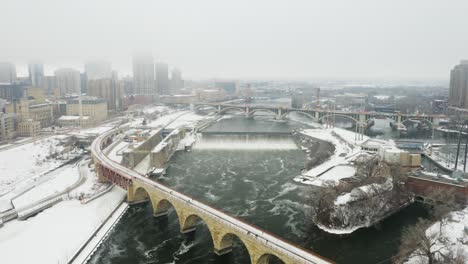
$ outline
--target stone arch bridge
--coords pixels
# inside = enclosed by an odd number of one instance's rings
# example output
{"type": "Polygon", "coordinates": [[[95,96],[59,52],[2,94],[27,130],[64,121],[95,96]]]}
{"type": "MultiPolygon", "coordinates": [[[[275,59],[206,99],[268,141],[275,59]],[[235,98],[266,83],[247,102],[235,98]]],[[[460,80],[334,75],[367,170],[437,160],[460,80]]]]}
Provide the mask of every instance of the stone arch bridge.
{"type": "Polygon", "coordinates": [[[170,207],[174,208],[180,223],[180,232],[185,233],[194,231],[197,221],[203,221],[207,226],[214,244],[214,252],[219,255],[228,253],[232,250],[233,240],[236,236],[247,248],[252,264],[267,264],[273,255],[287,264],[323,264],[332,262],[322,257],[283,240],[259,228],[227,214],[150,179],[109,159],[105,154],[104,148],[112,141],[112,137],[122,132],[126,129],[121,127],[101,135],[94,140],[91,147],[92,155],[100,181],[111,181],[127,191],[128,202],[135,203],[148,201],[152,204],[154,216],[158,217],[166,215],[170,207]]]}

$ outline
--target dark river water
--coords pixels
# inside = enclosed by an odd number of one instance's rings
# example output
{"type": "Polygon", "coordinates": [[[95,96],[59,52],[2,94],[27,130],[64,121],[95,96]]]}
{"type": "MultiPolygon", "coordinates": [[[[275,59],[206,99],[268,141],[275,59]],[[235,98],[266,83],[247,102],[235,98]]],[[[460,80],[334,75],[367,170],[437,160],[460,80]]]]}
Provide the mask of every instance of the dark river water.
{"type": "MultiPolygon", "coordinates": [[[[211,135],[205,134],[191,152],[178,152],[172,158],[165,178],[159,180],[175,189],[227,212],[339,263],[390,263],[389,258],[397,252],[401,233],[404,227],[414,223],[418,217],[425,217],[425,209],[418,205],[411,205],[382,222],[376,227],[359,230],[349,235],[334,235],[323,232],[312,224],[307,214],[306,193],[315,191],[312,188],[297,184],[293,180],[304,166],[306,153],[295,147],[293,139],[283,135],[253,136],[239,134],[211,135]],[[217,144],[224,144],[225,148],[211,149],[213,139],[217,144]],[[256,148],[247,148],[246,145],[256,145],[256,148]],[[271,147],[269,142],[276,147],[271,147]]],[[[114,230],[92,258],[91,263],[228,263],[250,263],[248,254],[241,242],[237,239],[232,253],[219,257],[212,252],[213,246],[208,230],[203,223],[198,224],[195,234],[185,235],[179,233],[179,224],[173,209],[167,217],[153,218],[151,205],[147,203],[131,207],[114,230]]],[[[299,123],[291,121],[281,123],[276,121],[244,119],[242,116],[230,119],[223,119],[208,129],[207,132],[281,132],[303,126],[299,123]]]]}

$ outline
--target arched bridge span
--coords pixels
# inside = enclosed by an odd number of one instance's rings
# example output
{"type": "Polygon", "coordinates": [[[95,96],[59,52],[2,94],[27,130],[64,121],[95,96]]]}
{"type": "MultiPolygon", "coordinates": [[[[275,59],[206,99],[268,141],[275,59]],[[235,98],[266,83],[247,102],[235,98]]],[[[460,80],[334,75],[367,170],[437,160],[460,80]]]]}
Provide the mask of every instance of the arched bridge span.
{"type": "Polygon", "coordinates": [[[127,190],[128,202],[151,201],[153,212],[156,217],[167,214],[167,209],[173,206],[179,220],[181,233],[194,231],[197,221],[203,221],[207,226],[213,241],[214,252],[220,255],[231,251],[234,236],[238,237],[246,247],[252,264],[267,264],[271,256],[275,256],[287,264],[324,264],[332,262],[311,252],[289,243],[265,231],[207,205],[148,178],[109,159],[102,151],[105,142],[117,131],[124,128],[118,128],[97,137],[93,142],[91,147],[93,159],[96,165],[96,170],[100,180],[110,180],[127,190]]]}

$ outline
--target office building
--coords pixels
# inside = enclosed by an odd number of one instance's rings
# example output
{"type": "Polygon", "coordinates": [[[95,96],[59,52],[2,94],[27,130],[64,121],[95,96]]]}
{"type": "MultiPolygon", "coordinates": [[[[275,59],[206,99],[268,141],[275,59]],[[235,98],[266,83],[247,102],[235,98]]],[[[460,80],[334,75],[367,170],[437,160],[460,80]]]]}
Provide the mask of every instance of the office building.
{"type": "Polygon", "coordinates": [[[17,99],[22,98],[24,94],[24,86],[26,85],[16,82],[14,83],[0,83],[0,98],[3,99],[10,101],[17,99]]]}
{"type": "Polygon", "coordinates": [[[80,73],[78,70],[67,68],[62,68],[64,69],[59,69],[55,71],[55,75],[56,79],[55,81],[56,86],[54,92],[55,96],[63,96],[69,94],[76,94],[81,92],[81,80],[80,73]]]}
{"type": "Polygon", "coordinates": [[[39,88],[43,88],[44,77],[44,73],[43,64],[39,63],[31,63],[28,65],[29,79],[31,86],[39,88]]]}
{"type": "Polygon", "coordinates": [[[85,64],[85,71],[87,80],[108,79],[112,78],[112,69],[111,64],[110,62],[102,61],[90,61],[85,64]]]}
{"type": "Polygon", "coordinates": [[[43,88],[45,92],[46,95],[52,95],[56,89],[56,80],[55,76],[44,76],[43,83],[43,88]]]}
{"type": "Polygon", "coordinates": [[[87,87],[87,95],[93,96],[105,99],[107,101],[107,105],[109,110],[122,110],[122,101],[124,90],[124,82],[116,79],[118,78],[110,78],[108,79],[98,79],[88,80],[87,87]]]}
{"type": "Polygon", "coordinates": [[[155,84],[154,61],[152,55],[140,55],[133,58],[133,76],[134,92],[135,94],[152,95],[156,94],[155,84]]]}
{"type": "Polygon", "coordinates": [[[182,74],[180,70],[178,68],[174,68],[171,72],[171,82],[170,89],[173,94],[179,94],[182,89],[183,91],[184,86],[184,82],[182,78],[182,74]]]}
{"type": "Polygon", "coordinates": [[[15,128],[15,115],[13,114],[7,114],[0,112],[0,142],[12,140],[16,135],[15,128]]]}
{"type": "Polygon", "coordinates": [[[237,90],[237,82],[235,81],[215,81],[215,88],[221,90],[223,90],[228,96],[231,95],[231,96],[236,94],[237,90]]]}
{"type": "Polygon", "coordinates": [[[35,121],[32,119],[27,119],[29,120],[25,120],[18,123],[17,134],[18,136],[23,137],[33,137],[39,135],[39,134],[41,130],[41,124],[39,121],[35,121]]]}
{"type": "Polygon", "coordinates": [[[449,105],[462,108],[468,108],[468,95],[467,97],[468,89],[468,60],[462,60],[459,65],[456,65],[451,71],[450,80],[449,99],[448,101],[449,105]]]}
{"type": "Polygon", "coordinates": [[[172,93],[169,89],[169,80],[168,65],[165,63],[157,63],[156,66],[156,84],[157,90],[159,95],[167,95],[172,93]]]}
{"type": "Polygon", "coordinates": [[[0,83],[13,83],[17,81],[16,68],[14,64],[7,62],[0,62],[0,83]]]}
{"type": "Polygon", "coordinates": [[[17,118],[20,122],[25,122],[28,120],[38,121],[42,127],[46,127],[51,125],[53,121],[53,109],[51,104],[38,102],[34,100],[21,99],[19,100],[14,100],[8,104],[7,104],[5,109],[6,113],[15,114],[17,118]]]}
{"type": "Polygon", "coordinates": [[[95,123],[103,121],[107,118],[107,102],[103,99],[90,96],[82,96],[81,101],[81,112],[80,109],[80,103],[78,98],[71,99],[67,101],[66,110],[66,116],[89,116],[89,123],[95,123]]]}

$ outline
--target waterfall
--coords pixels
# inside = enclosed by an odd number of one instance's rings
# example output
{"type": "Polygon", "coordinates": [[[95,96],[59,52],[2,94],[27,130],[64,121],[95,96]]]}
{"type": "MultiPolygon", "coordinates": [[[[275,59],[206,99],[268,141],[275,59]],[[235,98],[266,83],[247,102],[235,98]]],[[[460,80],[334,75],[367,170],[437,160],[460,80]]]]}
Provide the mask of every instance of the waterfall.
{"type": "Polygon", "coordinates": [[[287,135],[270,135],[234,134],[201,134],[197,134],[197,140],[193,148],[196,149],[206,149],[229,150],[294,150],[298,148],[293,139],[287,135]]]}

